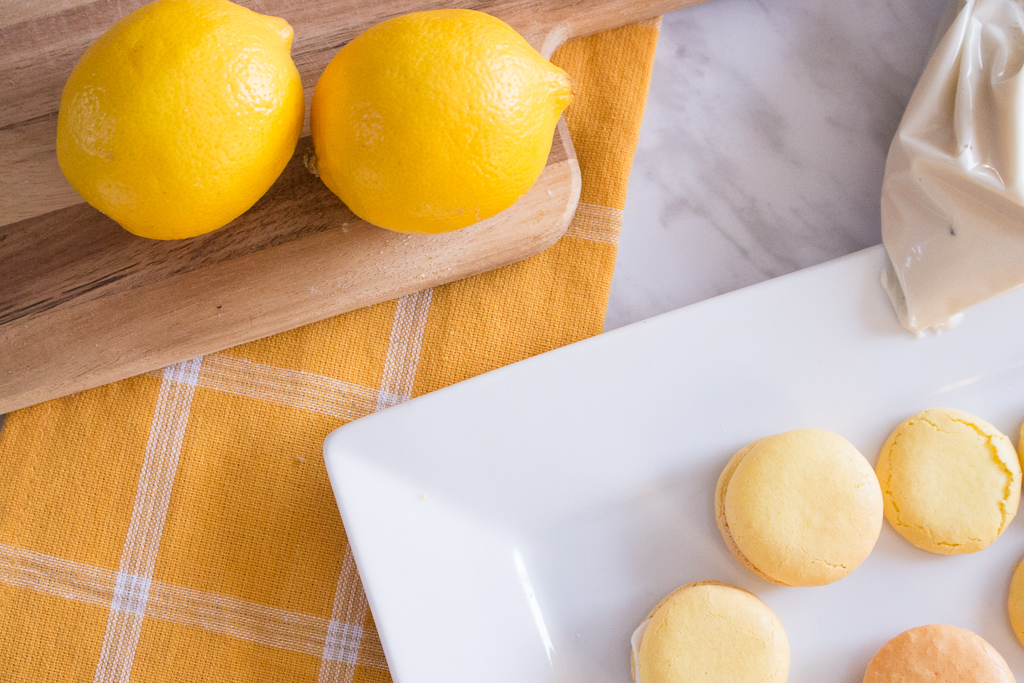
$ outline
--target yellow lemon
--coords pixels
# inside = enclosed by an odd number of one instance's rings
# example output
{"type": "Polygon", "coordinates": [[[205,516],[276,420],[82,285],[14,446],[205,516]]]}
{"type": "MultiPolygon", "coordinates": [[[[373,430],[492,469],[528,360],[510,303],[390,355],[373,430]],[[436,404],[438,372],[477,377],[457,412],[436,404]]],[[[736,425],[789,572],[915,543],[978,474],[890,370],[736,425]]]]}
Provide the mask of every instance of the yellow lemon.
{"type": "Polygon", "coordinates": [[[124,17],[91,45],[75,66],[63,90],[58,119],[57,156],[64,175],[85,200],[135,234],[156,239],[186,238],[212,231],[230,222],[253,205],[280,175],[295,149],[305,115],[300,76],[290,56],[293,29],[283,19],[261,15],[226,0],[157,0],[124,17]]]}
{"type": "Polygon", "coordinates": [[[325,70],[316,87],[311,106],[311,125],[318,175],[358,216],[378,226],[406,233],[440,233],[464,227],[502,211],[525,193],[541,174],[550,151],[554,127],[572,97],[570,77],[539,54],[507,24],[484,13],[470,10],[433,10],[402,15],[372,27],[342,48],[325,70]]]}

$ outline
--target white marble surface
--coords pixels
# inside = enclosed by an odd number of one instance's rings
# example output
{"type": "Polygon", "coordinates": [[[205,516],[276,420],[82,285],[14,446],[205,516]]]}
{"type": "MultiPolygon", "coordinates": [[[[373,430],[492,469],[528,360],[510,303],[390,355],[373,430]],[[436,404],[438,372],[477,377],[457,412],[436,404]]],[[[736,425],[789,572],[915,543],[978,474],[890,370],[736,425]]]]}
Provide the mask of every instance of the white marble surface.
{"type": "Polygon", "coordinates": [[[647,108],[630,181],[623,229],[605,328],[610,329],[811,265],[881,242],[879,198],[886,153],[909,96],[922,69],[946,0],[865,0],[853,3],[830,0],[712,0],[664,17],[647,108]]]}

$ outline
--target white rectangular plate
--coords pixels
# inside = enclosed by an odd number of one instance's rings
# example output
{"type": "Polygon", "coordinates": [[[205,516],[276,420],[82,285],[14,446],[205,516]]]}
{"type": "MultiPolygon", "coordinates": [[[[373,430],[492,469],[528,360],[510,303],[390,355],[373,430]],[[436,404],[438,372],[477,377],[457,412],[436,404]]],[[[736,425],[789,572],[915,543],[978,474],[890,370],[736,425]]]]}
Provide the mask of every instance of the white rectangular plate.
{"type": "Polygon", "coordinates": [[[393,675],[397,683],[629,682],[629,635],[660,597],[686,582],[714,578],[754,591],[780,615],[792,646],[791,682],[860,683],[868,660],[885,641],[905,629],[928,623],[947,623],[975,630],[1003,653],[1018,677],[1024,677],[1024,652],[1009,628],[1005,607],[1009,578],[1024,551],[1024,519],[1017,519],[992,547],[973,555],[944,558],[913,548],[886,524],[875,550],[860,568],[837,584],[818,588],[783,588],[757,578],[735,562],[722,541],[713,517],[713,489],[722,467],[737,449],[759,437],[805,426],[832,430],[849,438],[873,462],[886,436],[902,420],[925,407],[950,406],[978,414],[1017,440],[1024,412],[1024,291],[972,309],[960,328],[918,340],[899,327],[878,282],[885,256],[880,247],[657,317],[485,375],[345,426],[330,435],[324,446],[328,471],[393,675]]]}

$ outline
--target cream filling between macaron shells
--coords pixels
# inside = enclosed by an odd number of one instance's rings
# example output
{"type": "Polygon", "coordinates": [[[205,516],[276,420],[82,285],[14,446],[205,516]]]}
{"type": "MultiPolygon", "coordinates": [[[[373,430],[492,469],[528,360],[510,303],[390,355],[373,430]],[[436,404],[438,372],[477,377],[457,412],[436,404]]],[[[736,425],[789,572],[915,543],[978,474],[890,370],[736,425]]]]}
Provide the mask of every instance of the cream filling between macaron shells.
{"type": "Polygon", "coordinates": [[[882,520],[882,494],[872,467],[856,448],[841,436],[823,430],[807,429],[783,433],[755,441],[736,453],[720,475],[715,493],[716,521],[727,546],[743,566],[762,578],[785,586],[815,586],[834,582],[850,574],[871,552],[880,532],[882,520]]]}

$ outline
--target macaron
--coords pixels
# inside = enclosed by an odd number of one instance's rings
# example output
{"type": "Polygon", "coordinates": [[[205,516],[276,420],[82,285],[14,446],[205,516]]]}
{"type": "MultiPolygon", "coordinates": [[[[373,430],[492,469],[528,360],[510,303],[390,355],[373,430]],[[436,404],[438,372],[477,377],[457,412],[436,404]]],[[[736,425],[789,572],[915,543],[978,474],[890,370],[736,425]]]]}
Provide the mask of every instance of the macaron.
{"type": "Polygon", "coordinates": [[[1003,657],[985,640],[969,630],[946,625],[937,624],[917,627],[900,634],[886,643],[868,664],[863,683],[1014,683],[1015,679],[1003,657]]]}
{"type": "Polygon", "coordinates": [[[635,683],[786,683],[790,658],[789,644],[781,622],[772,610],[753,594],[737,587],[714,581],[702,581],[685,585],[675,590],[658,603],[634,634],[631,667],[635,683]]]}
{"type": "Polygon", "coordinates": [[[876,466],[877,475],[882,487],[885,516],[896,531],[916,547],[935,553],[947,555],[970,553],[984,549],[1000,536],[1017,512],[1021,491],[1021,465],[1012,442],[989,423],[966,412],[947,408],[932,408],[916,414],[900,424],[883,445],[876,466]]]}
{"type": "Polygon", "coordinates": [[[1010,621],[1013,630],[1019,641],[1024,645],[1024,560],[1016,566],[1010,585],[1008,601],[1008,609],[1010,621]]]}
{"type": "Polygon", "coordinates": [[[870,464],[850,442],[835,433],[816,429],[801,429],[763,438],[748,445],[733,456],[719,478],[715,495],[716,519],[725,543],[740,563],[762,578],[786,586],[816,586],[832,583],[848,575],[869,555],[877,540],[882,525],[882,499],[878,481],[870,464]]]}

